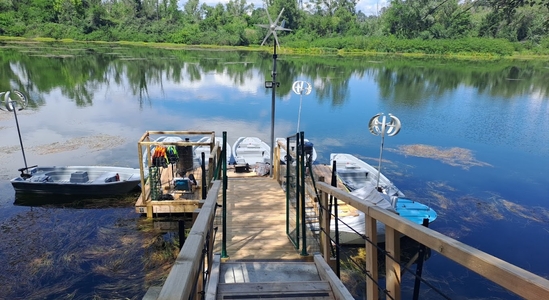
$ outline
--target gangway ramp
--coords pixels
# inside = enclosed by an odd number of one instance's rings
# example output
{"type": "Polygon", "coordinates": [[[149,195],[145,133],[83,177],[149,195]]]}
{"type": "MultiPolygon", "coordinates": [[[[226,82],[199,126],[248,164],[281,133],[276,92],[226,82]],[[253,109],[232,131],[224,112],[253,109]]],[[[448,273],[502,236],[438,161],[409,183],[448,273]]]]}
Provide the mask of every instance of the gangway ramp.
{"type": "MultiPolygon", "coordinates": [[[[266,177],[246,177],[238,178],[228,177],[226,212],[226,254],[230,260],[255,259],[298,259],[302,258],[289,239],[286,234],[286,195],[276,180],[266,177]]],[[[217,233],[214,248],[214,253],[221,252],[222,233],[217,233]]],[[[218,197],[218,204],[222,204],[221,197],[218,197]]]]}
{"type": "Polygon", "coordinates": [[[240,178],[228,177],[226,224],[226,257],[221,257],[222,234],[216,235],[212,271],[206,291],[206,299],[309,299],[313,300],[336,299],[354,299],[320,254],[304,256],[296,249],[286,234],[286,195],[277,181],[267,177],[248,177],[240,178]]]}

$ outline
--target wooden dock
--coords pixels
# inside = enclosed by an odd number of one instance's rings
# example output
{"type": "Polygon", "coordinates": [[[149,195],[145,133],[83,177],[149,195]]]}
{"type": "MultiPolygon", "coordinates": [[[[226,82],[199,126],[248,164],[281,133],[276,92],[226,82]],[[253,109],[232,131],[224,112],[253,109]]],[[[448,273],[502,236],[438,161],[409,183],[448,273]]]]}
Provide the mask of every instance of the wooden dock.
{"type": "MultiPolygon", "coordinates": [[[[251,177],[241,178],[229,177],[226,204],[226,253],[222,259],[220,254],[223,229],[218,205],[223,201],[221,181],[214,181],[205,201],[169,275],[162,287],[151,287],[143,299],[204,299],[208,300],[235,299],[346,299],[353,300],[352,296],[330,268],[331,257],[315,254],[307,261],[295,248],[286,235],[286,199],[278,181],[268,177],[251,177]],[[214,236],[215,228],[219,229],[213,241],[208,237],[214,236]]],[[[549,299],[549,280],[512,265],[495,257],[445,236],[364,201],[339,188],[317,181],[316,187],[320,190],[319,197],[323,207],[329,207],[330,199],[335,198],[364,213],[367,226],[366,235],[373,237],[374,244],[366,243],[366,255],[365,268],[371,272],[366,281],[366,299],[379,300],[382,291],[392,299],[401,300],[400,234],[404,234],[451,260],[526,299],[549,299]],[[396,258],[385,257],[385,281],[380,290],[377,285],[379,277],[378,252],[374,246],[377,233],[376,221],[385,224],[385,250],[396,258]]],[[[320,253],[330,253],[329,239],[320,239],[320,253]]],[[[325,228],[329,228],[329,214],[323,214],[320,224],[325,228]]],[[[318,175],[329,170],[329,166],[319,166],[318,175]]]]}
{"type": "MultiPolygon", "coordinates": [[[[172,182],[174,178],[173,171],[169,168],[162,168],[161,179],[161,183],[163,194],[170,195],[175,199],[171,200],[150,200],[146,201],[145,196],[150,194],[150,186],[147,181],[145,185],[145,193],[141,193],[135,204],[135,211],[142,214],[147,213],[147,206],[152,207],[152,214],[159,214],[182,213],[192,213],[197,209],[202,198],[201,194],[202,192],[200,184],[194,187],[192,191],[177,191],[173,189],[172,182]]],[[[194,174],[199,182],[202,175],[201,169],[196,169],[188,174],[194,174]]]]}
{"type": "MultiPolygon", "coordinates": [[[[286,200],[284,192],[276,180],[266,177],[248,177],[244,178],[234,177],[229,177],[227,195],[227,225],[226,250],[230,260],[268,259],[301,259],[301,257],[290,241],[286,234],[286,200]]],[[[213,252],[221,252],[221,245],[222,233],[218,232],[213,252]]],[[[222,200],[220,196],[218,203],[222,200]]]]}

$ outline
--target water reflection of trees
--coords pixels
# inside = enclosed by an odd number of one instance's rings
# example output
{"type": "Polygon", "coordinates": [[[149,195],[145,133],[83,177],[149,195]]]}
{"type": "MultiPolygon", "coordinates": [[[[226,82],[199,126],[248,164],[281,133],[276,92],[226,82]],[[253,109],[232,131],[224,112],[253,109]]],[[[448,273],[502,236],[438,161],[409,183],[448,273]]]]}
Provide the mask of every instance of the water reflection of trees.
{"type": "MultiPolygon", "coordinates": [[[[224,51],[169,49],[160,49],[148,47],[88,46],[81,44],[4,44],[0,51],[0,90],[19,89],[30,95],[30,107],[42,106],[45,101],[41,95],[57,90],[80,106],[92,105],[94,94],[100,89],[111,84],[126,85],[133,96],[143,105],[149,98],[149,89],[151,85],[163,87],[165,79],[174,83],[201,81],[206,73],[224,74],[234,86],[247,85],[259,72],[265,80],[270,80],[272,72],[272,55],[266,52],[224,51]]],[[[369,95],[399,104],[422,105],[425,99],[435,99],[462,86],[471,87],[482,93],[508,98],[524,94],[534,94],[541,99],[549,96],[549,87],[546,83],[549,76],[549,70],[542,61],[515,61],[511,60],[491,61],[473,61],[426,58],[407,58],[396,56],[356,57],[320,56],[300,56],[280,54],[277,66],[277,80],[282,83],[276,91],[279,98],[290,94],[293,80],[305,80],[313,82],[317,102],[327,102],[334,106],[342,105],[348,100],[350,93],[349,81],[353,78],[372,78],[379,88],[379,95],[369,95]]]]}

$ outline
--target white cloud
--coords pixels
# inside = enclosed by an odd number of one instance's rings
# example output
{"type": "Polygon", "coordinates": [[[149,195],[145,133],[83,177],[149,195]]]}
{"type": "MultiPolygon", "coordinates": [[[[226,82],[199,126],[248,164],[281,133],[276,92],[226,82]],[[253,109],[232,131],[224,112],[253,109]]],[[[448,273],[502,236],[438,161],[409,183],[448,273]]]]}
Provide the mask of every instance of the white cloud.
{"type": "Polygon", "coordinates": [[[366,15],[379,15],[380,12],[382,8],[387,6],[388,2],[385,0],[378,1],[370,0],[361,0],[357,2],[356,8],[357,12],[361,11],[366,15]]]}
{"type": "MultiPolygon", "coordinates": [[[[362,11],[366,15],[379,15],[380,10],[388,5],[388,0],[358,0],[356,7],[356,11],[362,11]]],[[[226,5],[230,0],[206,0],[204,1],[200,1],[200,3],[204,3],[208,5],[213,7],[219,3],[226,5]]],[[[264,1],[258,0],[248,0],[247,3],[249,4],[253,4],[255,8],[265,7],[264,1]]],[[[180,1],[180,8],[187,2],[185,1],[180,1]]],[[[307,3],[309,1],[303,1],[303,4],[307,3]]]]}

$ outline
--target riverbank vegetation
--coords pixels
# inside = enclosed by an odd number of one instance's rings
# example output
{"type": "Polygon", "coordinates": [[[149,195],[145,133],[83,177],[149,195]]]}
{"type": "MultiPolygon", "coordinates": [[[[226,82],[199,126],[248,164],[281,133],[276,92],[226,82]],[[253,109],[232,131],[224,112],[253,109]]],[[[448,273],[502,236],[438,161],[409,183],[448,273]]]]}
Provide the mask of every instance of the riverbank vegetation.
{"type": "MultiPolygon", "coordinates": [[[[361,52],[489,55],[506,56],[518,53],[526,55],[549,55],[549,0],[524,1],[520,0],[483,0],[479,1],[439,0],[391,0],[387,6],[369,15],[357,9],[357,0],[311,0],[303,3],[292,0],[267,0],[271,19],[275,19],[284,7],[280,22],[293,31],[278,33],[282,44],[294,52],[309,53],[321,52],[350,53],[361,52]]],[[[0,0],[0,35],[13,37],[67,39],[82,41],[118,41],[168,43],[190,45],[257,46],[261,44],[267,31],[256,24],[270,24],[264,7],[256,7],[245,0],[231,0],[227,3],[210,6],[197,0],[188,0],[179,4],[177,0],[27,0],[20,1],[0,0]]],[[[272,38],[266,42],[272,44],[272,38]]]]}

